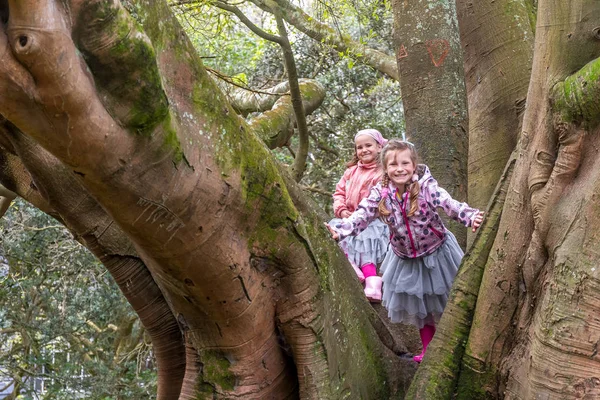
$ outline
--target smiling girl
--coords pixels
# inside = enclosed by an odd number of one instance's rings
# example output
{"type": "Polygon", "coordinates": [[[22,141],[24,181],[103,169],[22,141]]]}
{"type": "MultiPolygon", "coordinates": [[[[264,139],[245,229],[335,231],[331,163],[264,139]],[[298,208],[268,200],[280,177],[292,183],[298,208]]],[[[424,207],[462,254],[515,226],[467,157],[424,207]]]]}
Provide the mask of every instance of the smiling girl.
{"type": "MultiPolygon", "coordinates": [[[[335,215],[338,219],[333,219],[329,224],[337,224],[341,219],[349,217],[356,209],[361,200],[367,196],[373,186],[381,180],[382,172],[379,162],[379,153],[387,142],[382,136],[380,132],[374,129],[365,129],[358,132],[354,137],[355,151],[353,159],[347,164],[347,168],[337,185],[333,198],[333,206],[335,215]]],[[[365,283],[364,293],[370,302],[380,302],[382,294],[381,290],[382,280],[377,274],[377,264],[382,262],[386,254],[389,242],[389,227],[380,220],[374,220],[359,234],[340,241],[340,246],[344,251],[355,271],[360,281],[365,283]]]]}

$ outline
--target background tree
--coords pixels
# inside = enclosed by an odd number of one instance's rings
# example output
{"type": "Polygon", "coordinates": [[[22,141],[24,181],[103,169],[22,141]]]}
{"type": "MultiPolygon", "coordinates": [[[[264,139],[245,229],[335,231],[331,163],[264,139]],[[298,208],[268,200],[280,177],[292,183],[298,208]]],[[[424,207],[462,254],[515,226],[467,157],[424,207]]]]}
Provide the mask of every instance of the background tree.
{"type": "Polygon", "coordinates": [[[39,397],[43,379],[46,396],[58,399],[71,399],[76,392],[88,398],[154,398],[156,390],[156,372],[152,366],[149,340],[135,313],[120,294],[112,278],[101,264],[82,246],[73,240],[69,232],[59,223],[22,201],[18,201],[0,223],[0,236],[2,240],[0,251],[0,317],[0,366],[12,385],[12,394],[8,398],[16,398],[20,394],[39,397]]]}

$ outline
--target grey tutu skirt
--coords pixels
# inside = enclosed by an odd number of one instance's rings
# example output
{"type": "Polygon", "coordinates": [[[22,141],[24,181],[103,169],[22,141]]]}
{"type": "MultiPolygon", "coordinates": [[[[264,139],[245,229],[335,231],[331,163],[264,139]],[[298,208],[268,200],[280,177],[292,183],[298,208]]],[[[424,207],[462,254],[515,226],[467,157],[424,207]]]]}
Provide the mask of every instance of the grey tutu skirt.
{"type": "Polygon", "coordinates": [[[464,254],[457,242],[455,237],[450,231],[446,231],[446,239],[442,245],[431,254],[415,258],[402,258],[396,255],[393,251],[389,251],[381,267],[383,274],[383,292],[382,303],[387,310],[390,320],[395,323],[401,322],[414,325],[419,329],[426,325],[436,325],[440,318],[445,308],[450,290],[464,254]]]}
{"type": "MultiPolygon", "coordinates": [[[[383,222],[378,218],[370,223],[361,233],[356,236],[349,236],[339,242],[339,245],[346,254],[349,261],[355,266],[360,267],[366,264],[372,263],[376,265],[380,264],[385,258],[388,248],[390,235],[388,225],[383,222]]],[[[342,220],[335,218],[328,223],[333,226],[342,220]]]]}

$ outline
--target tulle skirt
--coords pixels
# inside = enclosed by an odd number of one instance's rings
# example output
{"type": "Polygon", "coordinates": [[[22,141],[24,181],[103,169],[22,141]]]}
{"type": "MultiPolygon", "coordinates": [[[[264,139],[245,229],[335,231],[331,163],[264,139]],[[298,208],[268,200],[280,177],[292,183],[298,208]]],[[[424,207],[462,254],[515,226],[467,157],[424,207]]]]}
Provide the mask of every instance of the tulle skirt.
{"type": "MultiPolygon", "coordinates": [[[[338,244],[346,254],[350,262],[355,266],[359,268],[364,265],[370,263],[377,265],[384,261],[388,248],[390,235],[388,225],[383,222],[378,218],[369,224],[364,231],[356,236],[348,236],[338,244]]],[[[340,219],[333,219],[328,223],[333,226],[341,221],[340,219]]]]}
{"type": "Polygon", "coordinates": [[[392,322],[401,322],[414,325],[419,329],[426,325],[436,325],[444,310],[450,290],[464,254],[452,233],[447,230],[445,242],[431,254],[415,258],[402,258],[396,255],[393,251],[389,251],[381,267],[383,274],[383,291],[382,304],[387,308],[389,317],[392,322]]]}

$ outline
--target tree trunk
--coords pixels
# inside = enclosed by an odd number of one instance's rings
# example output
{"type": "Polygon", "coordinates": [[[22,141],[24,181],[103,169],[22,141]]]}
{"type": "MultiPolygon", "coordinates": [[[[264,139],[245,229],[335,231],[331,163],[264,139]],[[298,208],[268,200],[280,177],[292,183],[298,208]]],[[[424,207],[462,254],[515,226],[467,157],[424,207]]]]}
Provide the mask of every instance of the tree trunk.
{"type": "Polygon", "coordinates": [[[237,116],[204,68],[164,1],[137,1],[130,10],[137,22],[115,1],[82,1],[22,0],[8,2],[10,15],[0,34],[0,52],[4,54],[0,72],[0,114],[64,163],[125,234],[156,281],[187,339],[188,356],[181,398],[203,398],[288,399],[391,398],[403,395],[415,366],[398,359],[382,344],[377,332],[378,317],[365,300],[345,258],[322,225],[323,216],[314,211],[250,128],[237,116]]]}
{"type": "MultiPolygon", "coordinates": [[[[453,2],[439,2],[394,0],[392,4],[394,12],[394,26],[398,65],[406,125],[406,138],[415,144],[421,160],[428,164],[434,177],[456,200],[467,201],[467,161],[468,143],[467,126],[468,122],[466,93],[464,83],[463,61],[455,6],[453,2]]],[[[445,217],[444,219],[462,245],[466,245],[466,228],[445,217]]]]}
{"type": "Polygon", "coordinates": [[[533,52],[533,34],[529,24],[529,14],[523,1],[480,1],[458,0],[457,6],[462,48],[464,52],[464,67],[469,109],[469,134],[468,199],[471,206],[483,209],[487,204],[505,165],[516,145],[525,104],[530,75],[533,52]]]}
{"type": "Polygon", "coordinates": [[[593,320],[598,306],[597,250],[598,207],[595,194],[597,190],[597,122],[600,115],[597,104],[598,76],[595,61],[586,68],[581,68],[600,54],[597,23],[600,16],[600,4],[593,1],[580,0],[569,2],[539,1],[538,8],[534,58],[523,127],[517,150],[519,155],[498,233],[484,276],[459,382],[459,399],[490,398],[593,398],[598,395],[599,367],[595,349],[600,328],[593,320]],[[569,79],[570,74],[581,69],[577,75],[569,79]]]}

